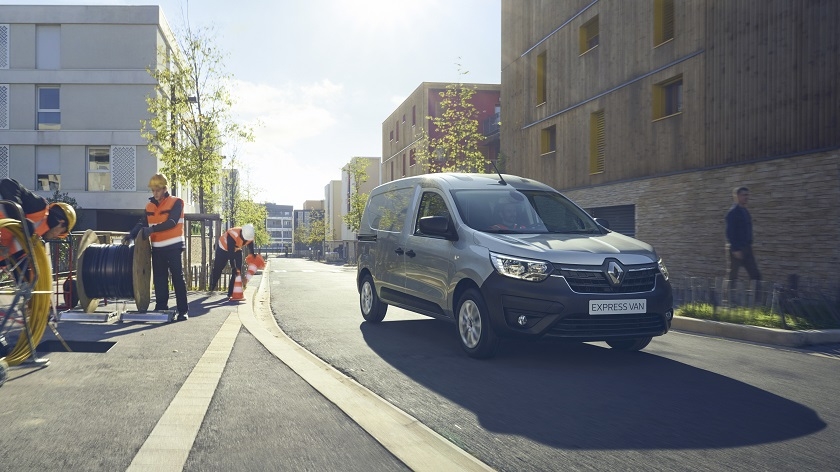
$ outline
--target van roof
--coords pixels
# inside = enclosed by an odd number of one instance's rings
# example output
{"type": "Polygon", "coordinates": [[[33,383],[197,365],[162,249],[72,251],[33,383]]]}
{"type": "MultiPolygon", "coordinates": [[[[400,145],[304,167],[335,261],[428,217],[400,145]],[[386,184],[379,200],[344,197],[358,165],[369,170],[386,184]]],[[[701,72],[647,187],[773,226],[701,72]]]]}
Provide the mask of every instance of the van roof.
{"type": "MultiPolygon", "coordinates": [[[[484,189],[501,185],[499,174],[461,173],[434,173],[407,177],[380,185],[376,190],[380,188],[384,189],[407,188],[420,184],[424,187],[438,188],[443,190],[460,189],[484,189]]],[[[517,189],[544,190],[556,191],[547,185],[535,180],[509,174],[501,174],[506,183],[517,189]]]]}

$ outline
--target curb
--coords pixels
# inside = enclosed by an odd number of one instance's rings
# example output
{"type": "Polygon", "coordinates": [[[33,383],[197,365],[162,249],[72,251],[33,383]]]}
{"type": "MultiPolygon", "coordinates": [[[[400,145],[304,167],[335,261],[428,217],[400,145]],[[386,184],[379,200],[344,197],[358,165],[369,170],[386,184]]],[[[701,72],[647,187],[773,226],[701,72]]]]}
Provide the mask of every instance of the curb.
{"type": "Polygon", "coordinates": [[[708,320],[704,320],[680,316],[675,316],[672,321],[671,328],[676,330],[711,335],[759,343],[791,347],[801,347],[822,344],[840,343],[840,329],[824,330],[814,330],[792,331],[780,329],[735,324],[708,320]]]}

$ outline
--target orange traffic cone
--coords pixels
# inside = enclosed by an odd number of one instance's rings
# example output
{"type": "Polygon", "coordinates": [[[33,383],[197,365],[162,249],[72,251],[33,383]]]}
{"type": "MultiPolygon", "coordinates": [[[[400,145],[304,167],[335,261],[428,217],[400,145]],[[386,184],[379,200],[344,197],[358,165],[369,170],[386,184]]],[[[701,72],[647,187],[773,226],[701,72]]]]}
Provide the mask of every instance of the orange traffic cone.
{"type": "Polygon", "coordinates": [[[230,298],[230,301],[245,301],[243,290],[242,279],[238,270],[237,273],[234,284],[232,295],[230,298]]]}
{"type": "Polygon", "coordinates": [[[256,261],[252,260],[248,263],[248,267],[245,278],[245,282],[246,286],[250,282],[251,278],[255,275],[258,269],[257,266],[256,261]]]}

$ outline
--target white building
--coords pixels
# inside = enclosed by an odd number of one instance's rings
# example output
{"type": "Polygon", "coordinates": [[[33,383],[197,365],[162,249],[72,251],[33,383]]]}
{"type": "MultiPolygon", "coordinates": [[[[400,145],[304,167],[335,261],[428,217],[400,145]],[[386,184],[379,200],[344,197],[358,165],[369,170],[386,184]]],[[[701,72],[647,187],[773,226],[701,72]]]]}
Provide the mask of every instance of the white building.
{"type": "MultiPolygon", "coordinates": [[[[155,92],[156,83],[147,70],[166,63],[168,54],[176,44],[160,6],[37,6],[1,5],[0,10],[0,178],[11,177],[46,197],[59,192],[75,199],[79,206],[77,229],[126,230],[137,220],[150,194],[147,187],[148,179],[159,169],[159,161],[149,152],[140,132],[142,120],[148,118],[146,97],[155,92]]],[[[190,196],[180,192],[190,211],[190,196]]]]}

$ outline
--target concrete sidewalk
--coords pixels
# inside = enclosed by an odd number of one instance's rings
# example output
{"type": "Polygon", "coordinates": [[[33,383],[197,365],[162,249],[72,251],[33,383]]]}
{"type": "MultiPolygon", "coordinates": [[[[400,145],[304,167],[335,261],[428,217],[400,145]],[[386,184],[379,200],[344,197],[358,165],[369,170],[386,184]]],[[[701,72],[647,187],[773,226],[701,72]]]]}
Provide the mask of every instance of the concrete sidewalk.
{"type": "MultiPolygon", "coordinates": [[[[268,278],[258,274],[245,290],[245,302],[232,303],[222,294],[189,293],[191,318],[183,323],[120,322],[117,316],[107,314],[119,305],[110,304],[97,310],[105,315],[102,322],[60,322],[59,333],[76,352],[68,352],[48,328],[38,353],[51,359],[49,367],[20,366],[11,369],[8,382],[0,388],[4,431],[0,438],[3,463],[12,470],[147,470],[156,472],[190,470],[491,470],[486,466],[416,420],[298,346],[279,329],[269,306],[268,278]]],[[[127,302],[128,313],[135,308],[127,302]]]]}

